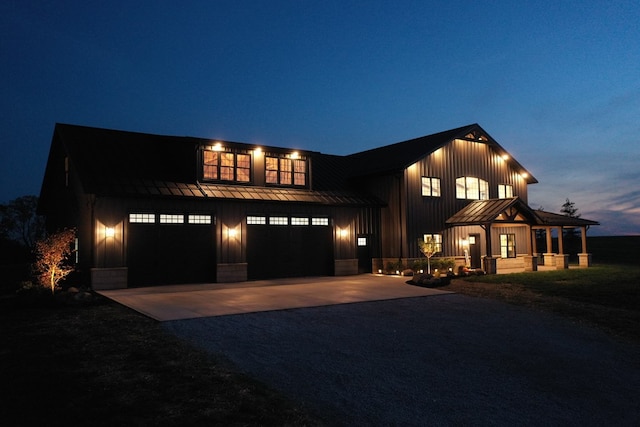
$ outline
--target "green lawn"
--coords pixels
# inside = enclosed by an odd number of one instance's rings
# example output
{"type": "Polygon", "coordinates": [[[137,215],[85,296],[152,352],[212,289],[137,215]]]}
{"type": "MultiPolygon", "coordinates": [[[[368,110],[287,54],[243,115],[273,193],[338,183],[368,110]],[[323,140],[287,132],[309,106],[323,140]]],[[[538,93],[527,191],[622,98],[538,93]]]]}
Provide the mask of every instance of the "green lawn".
{"type": "Polygon", "coordinates": [[[565,270],[546,271],[478,276],[453,281],[452,285],[442,288],[473,296],[491,298],[513,303],[551,311],[570,317],[579,321],[585,321],[606,329],[613,333],[640,341],[640,267],[619,265],[597,265],[586,269],[573,268],[565,270]]]}

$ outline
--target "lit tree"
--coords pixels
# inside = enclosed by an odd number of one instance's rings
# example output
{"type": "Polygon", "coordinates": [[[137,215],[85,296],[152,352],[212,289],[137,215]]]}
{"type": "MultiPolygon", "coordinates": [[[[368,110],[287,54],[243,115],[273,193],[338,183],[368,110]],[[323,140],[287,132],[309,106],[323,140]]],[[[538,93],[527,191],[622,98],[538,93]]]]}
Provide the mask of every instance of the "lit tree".
{"type": "Polygon", "coordinates": [[[438,252],[438,245],[436,241],[432,236],[428,236],[425,241],[419,238],[418,243],[420,251],[426,256],[428,263],[428,273],[431,274],[430,263],[430,258],[438,252]]]}
{"type": "Polygon", "coordinates": [[[71,229],[66,229],[36,242],[36,262],[35,264],[36,270],[39,274],[39,281],[42,286],[50,288],[53,295],[58,283],[74,270],[74,267],[68,264],[69,258],[73,251],[72,246],[75,239],[75,230],[71,229]]]}

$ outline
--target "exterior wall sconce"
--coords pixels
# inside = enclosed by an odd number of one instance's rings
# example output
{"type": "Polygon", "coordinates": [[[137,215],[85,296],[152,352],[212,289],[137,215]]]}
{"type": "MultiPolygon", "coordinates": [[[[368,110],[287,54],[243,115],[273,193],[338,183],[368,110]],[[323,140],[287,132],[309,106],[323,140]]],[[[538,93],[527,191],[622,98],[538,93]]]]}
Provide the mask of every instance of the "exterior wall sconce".
{"type": "Polygon", "coordinates": [[[348,235],[348,230],[346,229],[339,229],[339,236],[342,238],[346,238],[348,235]]]}
{"type": "Polygon", "coordinates": [[[228,228],[227,232],[228,238],[235,238],[237,235],[237,230],[234,228],[228,228]]]}
{"type": "Polygon", "coordinates": [[[115,229],[112,227],[105,227],[105,237],[108,238],[113,238],[115,235],[115,229]]]}

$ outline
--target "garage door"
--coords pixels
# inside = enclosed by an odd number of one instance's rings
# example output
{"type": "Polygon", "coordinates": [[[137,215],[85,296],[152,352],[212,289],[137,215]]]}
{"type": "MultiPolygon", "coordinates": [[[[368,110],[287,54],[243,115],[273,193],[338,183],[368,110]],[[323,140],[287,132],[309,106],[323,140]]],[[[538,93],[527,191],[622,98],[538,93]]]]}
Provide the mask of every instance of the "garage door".
{"type": "Polygon", "coordinates": [[[291,277],[318,276],[333,275],[333,235],[328,218],[316,218],[273,216],[248,216],[247,221],[247,272],[249,280],[291,277]]]}
{"type": "Polygon", "coordinates": [[[215,230],[211,215],[181,215],[131,214],[130,218],[127,241],[127,261],[129,286],[139,286],[194,283],[208,283],[215,282],[215,230]]]}

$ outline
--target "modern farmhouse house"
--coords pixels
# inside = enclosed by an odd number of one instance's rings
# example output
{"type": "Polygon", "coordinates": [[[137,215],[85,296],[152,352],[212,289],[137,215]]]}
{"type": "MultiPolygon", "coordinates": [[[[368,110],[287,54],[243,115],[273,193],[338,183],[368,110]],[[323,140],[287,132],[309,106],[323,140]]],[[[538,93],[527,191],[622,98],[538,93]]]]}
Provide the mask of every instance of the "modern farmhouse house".
{"type": "Polygon", "coordinates": [[[597,222],[532,210],[527,204],[527,186],[538,181],[476,123],[471,125],[346,156],[209,139],[155,135],[61,124],[56,124],[38,207],[50,231],[68,227],[77,228],[77,262],[80,270],[96,289],[180,283],[233,282],[259,279],[323,275],[346,275],[382,270],[387,262],[420,258],[419,239],[436,241],[439,256],[455,258],[460,265],[466,264],[493,273],[503,268],[536,269],[537,251],[534,236],[537,229],[547,230],[544,265],[567,268],[561,237],[557,253],[551,253],[551,229],[581,228],[582,241],[581,266],[591,263],[586,250],[586,229],[597,222]]]}

